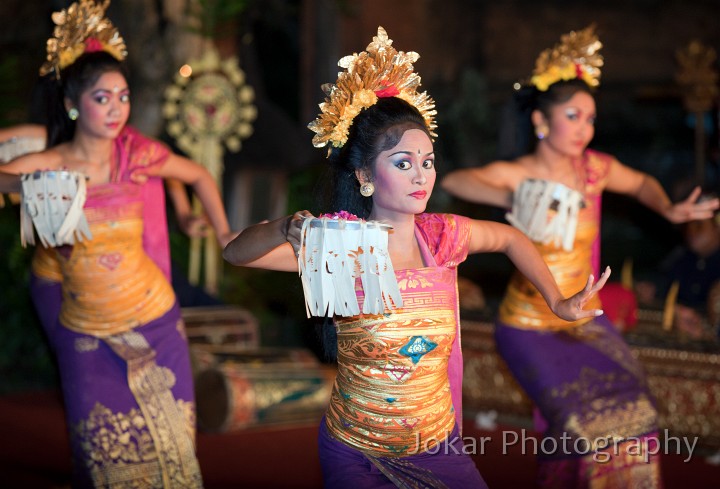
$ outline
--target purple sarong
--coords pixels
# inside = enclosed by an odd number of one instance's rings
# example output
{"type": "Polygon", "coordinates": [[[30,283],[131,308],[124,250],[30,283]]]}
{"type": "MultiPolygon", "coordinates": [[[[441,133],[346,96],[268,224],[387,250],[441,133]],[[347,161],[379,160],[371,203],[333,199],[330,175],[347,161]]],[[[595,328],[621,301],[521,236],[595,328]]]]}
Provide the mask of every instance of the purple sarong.
{"type": "Polygon", "coordinates": [[[109,184],[89,188],[85,210],[92,209],[90,221],[94,240],[57,252],[53,250],[40,269],[49,275],[31,274],[30,291],[43,327],[57,357],[74,463],[73,487],[202,487],[194,445],[195,417],[193,382],[188,347],[179,307],[169,285],[168,250],[166,240],[150,239],[167,237],[161,181],[150,182],[143,187],[128,183],[129,174],[135,169],[163,163],[168,149],[127,129],[116,142],[117,157],[109,184]],[[104,335],[84,330],[86,324],[96,328],[111,324],[115,328],[104,335]],[[111,308],[115,293],[134,309],[111,308]],[[67,317],[81,320],[60,322],[66,307],[76,301],[77,306],[67,317]],[[144,212],[158,202],[163,204],[161,211],[144,212]],[[80,282],[111,292],[98,293],[90,286],[84,289],[80,282]],[[136,269],[139,273],[117,272],[136,269]],[[141,218],[145,228],[136,224],[141,218]],[[138,299],[128,302],[129,295],[138,299]]]}
{"type": "Polygon", "coordinates": [[[655,482],[647,487],[659,487],[659,458],[655,455],[646,460],[639,456],[633,459],[624,455],[622,445],[641,439],[645,447],[656,441],[657,413],[641,367],[622,337],[605,315],[583,325],[560,331],[529,330],[511,327],[498,321],[495,330],[496,349],[507,364],[515,378],[539,409],[548,426],[543,437],[551,440],[538,450],[539,480],[542,487],[631,487],[637,481],[655,482]],[[599,463],[597,453],[603,450],[620,454],[599,463]]]}
{"type": "Polygon", "coordinates": [[[158,470],[157,464],[170,466],[170,472],[197,473],[197,467],[184,467],[186,459],[195,464],[193,443],[194,417],[194,402],[192,376],[186,340],[179,325],[180,308],[176,305],[162,317],[132,331],[103,339],[74,332],[58,324],[51,333],[50,341],[56,351],[63,389],[66,413],[75,468],[74,487],[94,487],[90,474],[108,471],[107,466],[114,465],[117,478],[124,469],[133,471],[136,478],[143,468],[147,475],[146,482],[151,487],[164,484],[160,476],[169,468],[158,470]],[[153,435],[176,440],[171,444],[153,443],[153,435]]]}
{"type": "Polygon", "coordinates": [[[430,451],[399,458],[383,457],[371,457],[331,437],[326,428],[326,422],[324,418],[320,422],[319,441],[319,451],[325,489],[384,489],[397,488],[438,489],[442,488],[459,489],[482,489],[487,487],[472,458],[463,451],[464,445],[456,425],[447,440],[440,443],[430,451]]]}

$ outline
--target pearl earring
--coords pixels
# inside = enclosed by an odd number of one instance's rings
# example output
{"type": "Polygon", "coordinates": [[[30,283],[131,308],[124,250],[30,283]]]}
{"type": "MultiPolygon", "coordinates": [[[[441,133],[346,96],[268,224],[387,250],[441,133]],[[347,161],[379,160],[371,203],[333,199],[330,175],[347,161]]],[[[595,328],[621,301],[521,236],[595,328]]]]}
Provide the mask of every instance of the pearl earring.
{"type": "Polygon", "coordinates": [[[68,112],[68,118],[73,121],[77,120],[79,115],[79,113],[78,109],[73,107],[74,108],[69,109],[68,112]]]}
{"type": "Polygon", "coordinates": [[[367,182],[362,184],[360,188],[360,192],[364,197],[368,197],[372,196],[375,190],[374,184],[371,182],[367,182]]]}

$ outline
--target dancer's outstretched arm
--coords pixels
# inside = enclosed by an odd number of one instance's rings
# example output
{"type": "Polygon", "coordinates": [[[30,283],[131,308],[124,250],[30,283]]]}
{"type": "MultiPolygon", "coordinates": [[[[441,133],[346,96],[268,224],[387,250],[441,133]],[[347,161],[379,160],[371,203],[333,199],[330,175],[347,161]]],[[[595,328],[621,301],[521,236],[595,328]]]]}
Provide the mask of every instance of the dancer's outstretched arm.
{"type": "Polygon", "coordinates": [[[281,271],[298,271],[297,253],[299,249],[300,235],[303,217],[313,217],[309,211],[299,211],[292,215],[248,227],[226,246],[223,252],[224,259],[234,265],[281,271]]]}
{"type": "Polygon", "coordinates": [[[533,244],[523,233],[508,225],[490,221],[474,220],[470,248],[470,253],[485,252],[501,252],[506,254],[521,273],[525,275],[539,291],[552,311],[559,317],[568,321],[572,321],[601,315],[604,311],[597,309],[587,310],[583,309],[588,300],[592,297],[603,287],[610,275],[609,266],[595,284],[593,275],[589,276],[585,287],[569,298],[563,296],[547,265],[533,244]]]}

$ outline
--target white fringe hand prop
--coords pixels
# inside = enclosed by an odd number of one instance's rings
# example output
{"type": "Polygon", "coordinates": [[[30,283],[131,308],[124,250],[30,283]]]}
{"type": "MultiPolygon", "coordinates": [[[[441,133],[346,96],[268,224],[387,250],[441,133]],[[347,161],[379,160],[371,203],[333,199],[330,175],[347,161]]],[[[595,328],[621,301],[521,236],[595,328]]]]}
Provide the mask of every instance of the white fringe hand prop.
{"type": "Polygon", "coordinates": [[[6,163],[20,156],[30,153],[42,151],[45,147],[45,138],[25,137],[13,137],[0,144],[0,163],[6,163]]]}
{"type": "Polygon", "coordinates": [[[552,242],[557,247],[561,247],[567,251],[572,251],[577,227],[578,213],[583,203],[583,198],[581,193],[562,184],[545,180],[527,179],[522,182],[514,194],[512,211],[505,216],[509,223],[522,232],[532,240],[544,244],[552,242]],[[554,216],[550,214],[551,209],[555,211],[554,216]]]}
{"type": "Polygon", "coordinates": [[[356,278],[360,278],[365,297],[362,310],[362,314],[381,314],[387,309],[402,307],[402,299],[389,255],[387,251],[389,226],[378,222],[358,221],[323,217],[304,220],[302,229],[298,265],[305,297],[307,316],[354,316],[360,314],[355,288],[356,278]]]}
{"type": "Polygon", "coordinates": [[[33,224],[43,246],[54,247],[92,238],[83,208],[87,197],[86,180],[84,174],[68,171],[39,171],[22,175],[21,240],[23,246],[35,244],[33,224]]]}

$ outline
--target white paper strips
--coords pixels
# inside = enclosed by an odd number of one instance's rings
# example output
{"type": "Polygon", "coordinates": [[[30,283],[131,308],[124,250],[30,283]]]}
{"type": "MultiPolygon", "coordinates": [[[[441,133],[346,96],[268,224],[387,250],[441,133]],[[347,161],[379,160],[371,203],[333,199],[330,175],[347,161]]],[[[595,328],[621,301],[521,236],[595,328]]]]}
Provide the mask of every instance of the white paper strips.
{"type": "Polygon", "coordinates": [[[402,300],[392,264],[388,252],[388,225],[371,221],[351,221],[324,217],[322,218],[306,219],[303,223],[298,264],[304,292],[308,316],[353,316],[361,314],[355,291],[355,279],[360,277],[364,294],[362,314],[381,314],[387,309],[402,307],[402,300]]]}
{"type": "Polygon", "coordinates": [[[552,242],[557,247],[561,247],[567,251],[572,250],[576,233],[579,209],[583,204],[583,198],[581,193],[560,183],[535,179],[527,179],[522,182],[514,194],[512,211],[505,216],[508,222],[528,236],[531,240],[545,244],[552,242]]]}
{"type": "Polygon", "coordinates": [[[63,171],[39,171],[22,175],[21,238],[22,245],[35,244],[33,224],[43,246],[52,247],[76,243],[74,242],[92,238],[83,208],[87,196],[85,175],[77,172],[63,171]]]}

